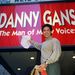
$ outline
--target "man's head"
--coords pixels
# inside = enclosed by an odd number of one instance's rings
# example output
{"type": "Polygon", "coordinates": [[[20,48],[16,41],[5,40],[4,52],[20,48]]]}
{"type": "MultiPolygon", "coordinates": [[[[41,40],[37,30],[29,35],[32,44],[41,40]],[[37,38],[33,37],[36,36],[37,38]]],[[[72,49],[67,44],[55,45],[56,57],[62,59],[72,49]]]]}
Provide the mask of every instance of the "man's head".
{"type": "Polygon", "coordinates": [[[49,24],[44,24],[42,28],[42,31],[45,38],[49,38],[52,34],[52,26],[49,24]]]}

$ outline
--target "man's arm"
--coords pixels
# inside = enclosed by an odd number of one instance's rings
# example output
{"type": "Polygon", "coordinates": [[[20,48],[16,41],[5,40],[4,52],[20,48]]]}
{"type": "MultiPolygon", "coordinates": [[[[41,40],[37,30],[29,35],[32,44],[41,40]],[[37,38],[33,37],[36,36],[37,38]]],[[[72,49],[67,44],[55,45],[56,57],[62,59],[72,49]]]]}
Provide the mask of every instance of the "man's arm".
{"type": "Polygon", "coordinates": [[[60,43],[56,38],[53,43],[53,52],[49,58],[47,59],[46,64],[54,63],[54,62],[58,61],[61,55],[61,47],[60,43]]]}

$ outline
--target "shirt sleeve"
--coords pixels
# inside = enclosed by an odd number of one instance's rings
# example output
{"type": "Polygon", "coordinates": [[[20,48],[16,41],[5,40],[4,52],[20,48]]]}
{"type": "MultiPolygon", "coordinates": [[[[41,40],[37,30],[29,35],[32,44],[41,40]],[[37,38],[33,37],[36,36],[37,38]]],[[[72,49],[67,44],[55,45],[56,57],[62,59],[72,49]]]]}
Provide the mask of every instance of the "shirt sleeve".
{"type": "Polygon", "coordinates": [[[61,46],[59,40],[55,39],[53,42],[53,51],[51,55],[47,60],[46,63],[49,64],[53,63],[59,60],[59,58],[61,55],[61,46]]]}
{"type": "Polygon", "coordinates": [[[36,43],[33,39],[32,41],[32,44],[36,49],[41,50],[41,44],[37,42],[36,43]]]}

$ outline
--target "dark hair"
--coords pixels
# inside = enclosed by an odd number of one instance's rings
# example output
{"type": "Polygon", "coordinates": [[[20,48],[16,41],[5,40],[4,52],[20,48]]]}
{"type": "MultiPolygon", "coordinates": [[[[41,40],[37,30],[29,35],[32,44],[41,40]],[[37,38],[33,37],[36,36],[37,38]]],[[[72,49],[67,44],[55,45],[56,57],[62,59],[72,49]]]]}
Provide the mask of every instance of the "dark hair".
{"type": "Polygon", "coordinates": [[[52,25],[48,24],[44,24],[42,27],[42,31],[43,33],[43,29],[46,27],[49,27],[50,31],[52,31],[52,25]]]}

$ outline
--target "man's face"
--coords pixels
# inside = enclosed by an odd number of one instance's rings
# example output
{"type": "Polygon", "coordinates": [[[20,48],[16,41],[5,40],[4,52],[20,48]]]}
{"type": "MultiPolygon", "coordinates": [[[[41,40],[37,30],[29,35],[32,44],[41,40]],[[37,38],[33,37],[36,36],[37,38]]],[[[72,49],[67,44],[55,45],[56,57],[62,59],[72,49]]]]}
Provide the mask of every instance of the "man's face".
{"type": "Polygon", "coordinates": [[[51,36],[52,32],[53,31],[50,31],[49,27],[44,27],[43,32],[43,34],[45,38],[49,38],[51,36]]]}

